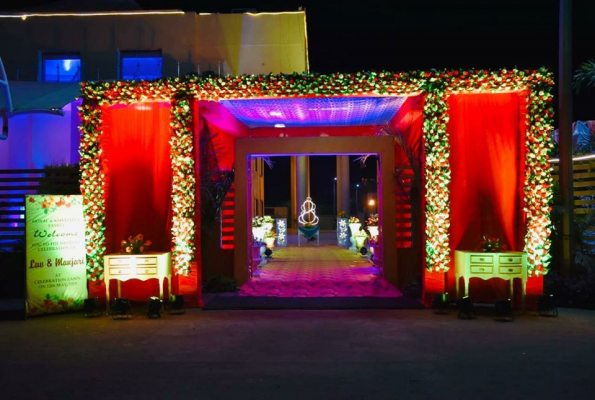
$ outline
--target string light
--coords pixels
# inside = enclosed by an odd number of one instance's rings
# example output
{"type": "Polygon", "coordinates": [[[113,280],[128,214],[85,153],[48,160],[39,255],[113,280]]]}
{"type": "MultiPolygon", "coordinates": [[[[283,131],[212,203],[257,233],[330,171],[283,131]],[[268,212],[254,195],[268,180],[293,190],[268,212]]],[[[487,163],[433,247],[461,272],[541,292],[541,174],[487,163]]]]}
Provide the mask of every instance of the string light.
{"type": "Polygon", "coordinates": [[[447,98],[455,93],[490,93],[523,92],[526,96],[526,115],[524,208],[527,224],[525,251],[528,255],[528,271],[530,276],[546,274],[550,259],[549,253],[551,228],[550,203],[552,197],[550,164],[547,156],[552,146],[551,138],[553,113],[551,92],[553,84],[552,74],[546,70],[526,71],[501,69],[496,71],[478,70],[441,70],[394,73],[390,72],[360,72],[352,74],[339,73],[326,75],[306,73],[209,77],[166,78],[153,81],[82,82],[81,87],[83,105],[79,108],[81,117],[81,188],[84,198],[85,212],[88,274],[91,280],[103,280],[103,255],[105,251],[105,176],[100,142],[103,134],[101,105],[126,104],[148,101],[172,101],[171,131],[173,180],[172,193],[172,236],[175,268],[182,273],[188,272],[194,256],[194,204],[196,192],[193,152],[192,101],[258,98],[381,96],[406,96],[425,95],[423,132],[425,145],[426,216],[426,268],[432,272],[446,273],[450,266],[450,198],[449,187],[451,180],[449,135],[447,128],[449,118],[447,98]]]}
{"type": "Polygon", "coordinates": [[[310,197],[307,197],[303,204],[301,206],[301,212],[298,218],[298,222],[303,225],[308,224],[314,225],[313,226],[317,225],[319,221],[319,217],[315,213],[316,206],[310,197]],[[306,216],[309,219],[306,222],[306,216]]]}

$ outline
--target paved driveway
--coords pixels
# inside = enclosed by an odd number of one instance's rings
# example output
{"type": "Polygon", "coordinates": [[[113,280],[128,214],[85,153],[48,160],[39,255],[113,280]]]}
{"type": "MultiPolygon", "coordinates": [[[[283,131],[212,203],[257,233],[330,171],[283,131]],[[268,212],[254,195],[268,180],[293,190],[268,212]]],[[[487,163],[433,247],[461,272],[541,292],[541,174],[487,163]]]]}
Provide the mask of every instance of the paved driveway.
{"type": "Polygon", "coordinates": [[[87,319],[78,314],[43,317],[22,321],[0,321],[0,398],[5,399],[308,399],[489,399],[493,398],[512,399],[592,399],[595,365],[595,311],[561,310],[560,318],[541,318],[527,314],[511,323],[496,322],[487,313],[472,321],[457,320],[455,314],[439,316],[428,310],[264,311],[209,311],[191,310],[185,315],[149,320],[142,315],[127,321],[114,321],[107,317],[87,319]]]}

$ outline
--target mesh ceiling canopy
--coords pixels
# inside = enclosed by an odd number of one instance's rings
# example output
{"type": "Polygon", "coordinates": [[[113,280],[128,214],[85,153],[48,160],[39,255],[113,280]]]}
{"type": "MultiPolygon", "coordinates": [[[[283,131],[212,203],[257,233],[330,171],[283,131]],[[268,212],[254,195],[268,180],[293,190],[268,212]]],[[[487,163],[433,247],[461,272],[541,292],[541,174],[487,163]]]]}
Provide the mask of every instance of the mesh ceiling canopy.
{"type": "Polygon", "coordinates": [[[336,98],[302,98],[280,99],[247,99],[219,100],[221,104],[237,119],[250,128],[267,127],[351,126],[366,125],[383,125],[388,123],[400,108],[407,97],[338,97],[336,98]]]}

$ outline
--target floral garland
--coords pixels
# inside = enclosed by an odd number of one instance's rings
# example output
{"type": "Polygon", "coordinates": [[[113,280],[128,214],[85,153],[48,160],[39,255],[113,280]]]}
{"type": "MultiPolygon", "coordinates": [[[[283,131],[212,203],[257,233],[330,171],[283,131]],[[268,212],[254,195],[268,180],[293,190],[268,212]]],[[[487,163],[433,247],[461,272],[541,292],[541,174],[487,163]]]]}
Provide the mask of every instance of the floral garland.
{"type": "Polygon", "coordinates": [[[171,137],[170,141],[172,173],[172,229],[171,227],[173,249],[172,254],[172,265],[177,274],[189,275],[191,264],[194,259],[195,249],[195,240],[194,236],[195,228],[194,218],[195,214],[196,188],[194,153],[194,142],[192,120],[192,109],[190,100],[184,98],[173,100],[171,106],[171,137]]]}
{"type": "Polygon", "coordinates": [[[426,265],[428,271],[446,273],[449,269],[450,260],[449,231],[450,223],[450,203],[448,189],[451,177],[449,158],[450,147],[446,127],[448,120],[448,96],[460,92],[482,92],[527,91],[526,172],[524,192],[525,213],[527,220],[527,233],[525,239],[525,251],[528,255],[528,276],[538,276],[547,273],[551,257],[549,253],[550,247],[551,221],[550,217],[552,193],[551,187],[552,181],[548,155],[552,145],[551,138],[553,114],[551,103],[553,98],[551,91],[554,84],[552,74],[544,69],[529,72],[502,69],[498,71],[476,70],[477,71],[456,70],[422,74],[427,78],[423,85],[427,95],[424,110],[424,136],[426,147],[426,265]]]}
{"type": "MultiPolygon", "coordinates": [[[[503,69],[498,71],[476,70],[456,70],[396,73],[388,72],[360,72],[353,74],[340,73],[327,75],[311,74],[247,75],[234,77],[200,78],[193,76],[185,78],[166,78],[154,81],[100,82],[82,83],[82,98],[102,104],[128,103],[158,99],[172,99],[172,167],[174,171],[172,199],[174,210],[172,237],[174,244],[174,263],[176,270],[187,272],[194,253],[194,206],[195,186],[192,154],[191,112],[188,100],[174,100],[193,97],[198,100],[213,100],[261,97],[314,97],[388,95],[408,96],[425,93],[424,118],[424,134],[426,158],[426,268],[434,272],[447,272],[450,264],[449,230],[450,226],[450,206],[449,185],[451,180],[449,135],[447,131],[448,115],[448,96],[461,92],[482,92],[527,91],[527,118],[525,200],[528,233],[525,239],[525,250],[528,254],[530,276],[546,273],[550,258],[549,254],[551,226],[550,216],[551,174],[547,154],[551,146],[550,135],[552,128],[551,89],[553,85],[552,74],[545,70],[525,71],[503,69]]],[[[101,134],[101,110],[86,103],[81,108],[83,138],[81,142],[81,169],[84,177],[81,185],[86,200],[87,240],[90,274],[97,279],[102,279],[102,256],[105,250],[104,228],[103,177],[100,165],[101,150],[98,145],[101,134]]]]}
{"type": "Polygon", "coordinates": [[[552,123],[554,114],[552,106],[553,96],[550,92],[554,82],[550,74],[536,75],[534,84],[527,98],[527,121],[526,144],[527,151],[525,183],[524,187],[525,199],[525,212],[527,219],[527,232],[525,238],[525,249],[528,259],[529,273],[537,276],[546,274],[551,260],[550,250],[551,244],[550,237],[552,226],[550,217],[552,197],[553,199],[551,170],[548,156],[553,146],[551,139],[552,123]]]}
{"type": "Polygon", "coordinates": [[[426,209],[425,213],[426,219],[426,239],[425,243],[426,257],[426,266],[429,271],[440,272],[448,271],[450,260],[449,231],[450,225],[450,204],[449,187],[451,179],[451,173],[449,160],[450,156],[450,145],[449,136],[446,127],[449,118],[444,83],[440,85],[433,85],[427,88],[427,94],[424,107],[424,134],[426,165],[425,169],[426,179],[426,209]]]}
{"type": "MultiPolygon", "coordinates": [[[[182,96],[186,94],[181,88],[166,84],[162,87],[153,82],[138,82],[140,86],[146,88],[146,93],[133,88],[133,82],[115,82],[94,84],[82,83],[82,92],[86,101],[79,109],[81,120],[80,166],[81,172],[81,192],[83,196],[86,230],[87,268],[87,279],[91,281],[102,281],[104,277],[103,257],[106,251],[105,238],[105,176],[103,172],[102,153],[100,143],[103,132],[102,105],[121,103],[129,104],[136,101],[155,100],[167,100],[170,95],[182,96]],[[92,85],[94,90],[88,90],[92,85]],[[121,92],[116,89],[121,87],[121,92]]],[[[195,197],[194,149],[192,125],[192,111],[188,98],[172,99],[171,110],[171,137],[170,141],[172,170],[172,265],[177,274],[188,275],[195,253],[194,233],[195,197]]]]}
{"type": "Polygon", "coordinates": [[[103,281],[103,258],[106,249],[104,232],[105,228],[105,176],[102,170],[102,151],[100,144],[103,132],[102,123],[102,109],[96,104],[86,101],[79,108],[81,119],[81,124],[79,128],[81,132],[80,149],[81,192],[83,196],[83,204],[85,224],[85,237],[87,257],[87,280],[92,281],[103,281]]]}

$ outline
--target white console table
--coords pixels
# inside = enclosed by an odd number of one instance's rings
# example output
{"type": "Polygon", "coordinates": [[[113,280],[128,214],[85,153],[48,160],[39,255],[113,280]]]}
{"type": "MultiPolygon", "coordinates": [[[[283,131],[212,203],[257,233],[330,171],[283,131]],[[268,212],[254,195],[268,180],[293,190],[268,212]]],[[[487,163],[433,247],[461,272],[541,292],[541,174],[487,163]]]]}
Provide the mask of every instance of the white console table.
{"type": "Polygon", "coordinates": [[[106,285],[106,295],[108,310],[110,299],[109,283],[111,279],[116,279],[118,286],[118,297],[120,297],[120,282],[132,279],[138,279],[144,281],[151,279],[159,279],[160,298],[163,299],[163,288],[165,278],[168,278],[168,292],[171,296],[171,253],[167,252],[149,252],[141,254],[113,254],[104,256],[104,277],[106,285]]]}
{"type": "Polygon", "coordinates": [[[508,280],[510,284],[510,297],[513,298],[513,283],[515,278],[520,278],[522,283],[522,303],[523,311],[525,308],[525,300],[527,276],[527,257],[525,253],[519,252],[484,253],[480,252],[462,251],[455,251],[455,265],[456,293],[457,299],[459,296],[459,280],[463,276],[465,287],[465,296],[468,296],[469,290],[469,283],[471,278],[479,278],[485,280],[497,278],[508,280]]]}

